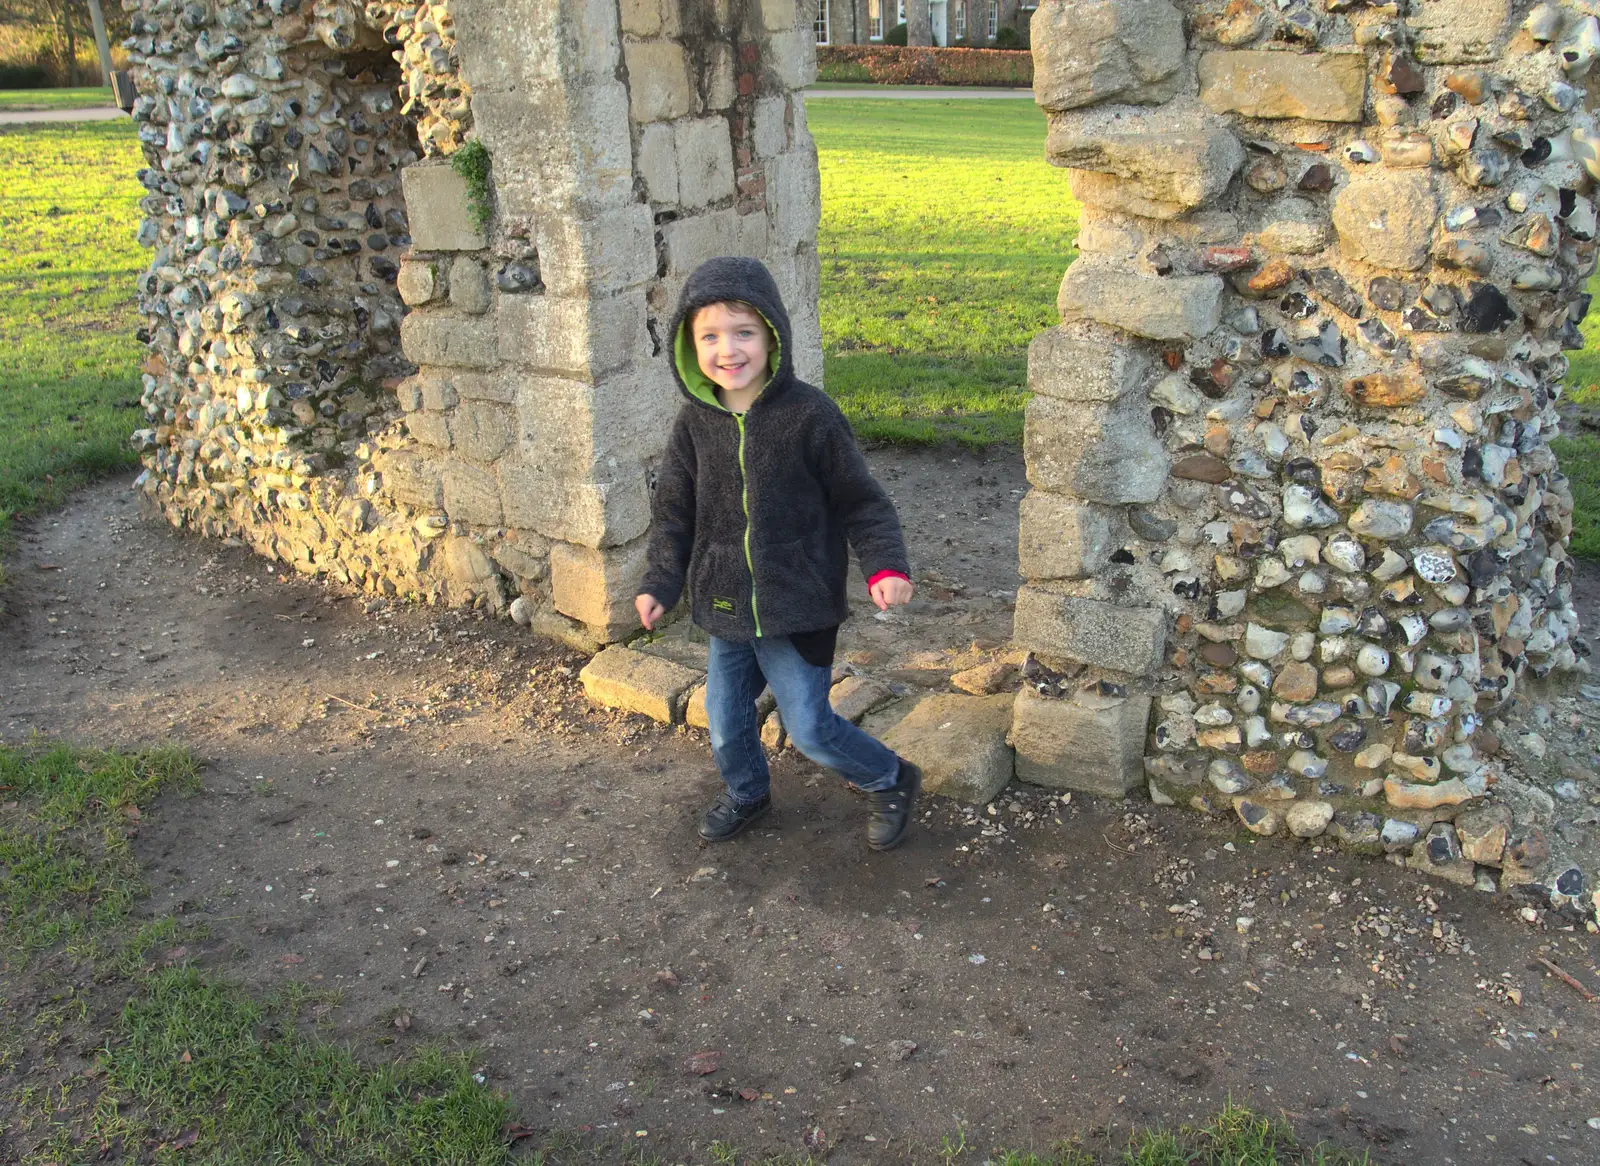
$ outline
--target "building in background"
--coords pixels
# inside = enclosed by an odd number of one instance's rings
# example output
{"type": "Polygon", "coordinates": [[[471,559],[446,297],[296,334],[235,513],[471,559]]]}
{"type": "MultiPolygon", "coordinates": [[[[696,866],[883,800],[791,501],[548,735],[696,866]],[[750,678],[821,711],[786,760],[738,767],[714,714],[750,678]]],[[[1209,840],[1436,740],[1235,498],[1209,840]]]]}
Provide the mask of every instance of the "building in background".
{"type": "MultiPolygon", "coordinates": [[[[972,47],[994,47],[998,41],[1002,48],[1011,37],[1001,30],[1014,29],[1018,46],[1027,47],[1029,21],[1037,5],[1036,0],[928,0],[931,44],[942,47],[968,42],[972,47]],[[969,27],[975,35],[968,38],[969,27]]],[[[907,6],[919,0],[815,0],[813,24],[818,46],[883,43],[892,30],[903,23],[914,29],[907,6]]]]}

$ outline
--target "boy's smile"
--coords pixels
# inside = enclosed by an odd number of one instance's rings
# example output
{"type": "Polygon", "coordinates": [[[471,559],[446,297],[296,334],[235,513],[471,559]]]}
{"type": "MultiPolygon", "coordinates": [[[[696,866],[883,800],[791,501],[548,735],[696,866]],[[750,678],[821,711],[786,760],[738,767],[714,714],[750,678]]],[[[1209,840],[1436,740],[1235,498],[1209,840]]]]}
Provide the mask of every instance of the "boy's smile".
{"type": "Polygon", "coordinates": [[[717,303],[698,310],[693,321],[693,333],[697,359],[701,371],[726,393],[755,396],[768,379],[771,347],[767,325],[758,312],[737,306],[717,303]]]}

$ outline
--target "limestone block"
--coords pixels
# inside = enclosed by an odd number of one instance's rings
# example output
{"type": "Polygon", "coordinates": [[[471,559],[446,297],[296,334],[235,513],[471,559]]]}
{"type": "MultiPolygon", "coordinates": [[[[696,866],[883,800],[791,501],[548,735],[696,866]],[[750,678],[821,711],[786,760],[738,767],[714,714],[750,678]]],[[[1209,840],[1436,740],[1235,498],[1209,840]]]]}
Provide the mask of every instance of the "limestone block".
{"type": "MultiPolygon", "coordinates": [[[[457,40],[463,73],[473,95],[473,114],[477,114],[477,99],[480,93],[510,88],[515,91],[557,76],[573,87],[611,78],[617,70],[620,35],[618,0],[541,0],[512,4],[502,0],[498,3],[451,5],[449,13],[457,40]]],[[[676,8],[675,4],[662,6],[663,17],[676,8]]],[[[286,12],[294,6],[279,4],[286,12]]]]}
{"type": "Polygon", "coordinates": [[[1301,53],[1285,51],[1241,50],[1201,53],[1198,64],[1200,98],[1212,111],[1268,119],[1289,118],[1341,123],[1358,123],[1362,120],[1366,82],[1366,62],[1361,53],[1301,53]]]}
{"type": "Polygon", "coordinates": [[[1499,867],[1513,826],[1513,812],[1506,804],[1494,804],[1462,814],[1454,821],[1463,856],[1470,861],[1488,866],[1499,867]]]}
{"type": "Polygon", "coordinates": [[[1012,694],[983,697],[935,693],[922,699],[904,719],[882,736],[885,744],[924,772],[923,790],[977,805],[988,802],[1010,782],[1014,771],[1014,757],[1006,737],[1012,721],[1012,694]]]}
{"type": "Polygon", "coordinates": [[[470,315],[480,315],[488,310],[492,302],[492,294],[488,274],[484,266],[474,259],[461,256],[453,262],[450,269],[449,285],[449,302],[455,308],[470,315]]]}
{"type": "MultiPolygon", "coordinates": [[[[543,77],[512,92],[474,88],[471,101],[475,124],[494,161],[496,203],[502,215],[539,222],[552,213],[588,217],[635,203],[632,139],[629,122],[629,91],[615,76],[576,88],[543,77]]],[[[570,39],[588,43],[597,33],[570,39]]]]}
{"type": "Polygon", "coordinates": [[[409,260],[401,263],[397,279],[397,289],[404,304],[413,307],[423,305],[432,299],[438,289],[437,265],[432,262],[409,260]]]}
{"type": "Polygon", "coordinates": [[[518,446],[524,460],[546,471],[578,479],[610,480],[615,465],[633,464],[660,454],[681,399],[665,369],[656,368],[612,376],[597,384],[557,377],[530,377],[525,383],[519,410],[518,446]]]}
{"type": "Polygon", "coordinates": [[[501,610],[505,603],[499,576],[492,561],[482,547],[473,539],[451,536],[443,540],[441,557],[453,602],[468,602],[474,597],[487,598],[495,611],[501,610]]]}
{"type": "Polygon", "coordinates": [[[793,148],[775,157],[768,166],[768,205],[773,211],[773,241],[777,247],[789,251],[815,243],[820,213],[820,183],[815,144],[809,133],[804,133],[797,128],[793,148]]]}
{"type": "Polygon", "coordinates": [[[1024,453],[1029,483],[1039,488],[1075,496],[1086,501],[1114,505],[1152,502],[1159,496],[1170,467],[1170,456],[1151,430],[1149,415],[1133,401],[1117,405],[1086,405],[1035,395],[1025,405],[1024,453]]]}
{"type": "Polygon", "coordinates": [[[1016,753],[1017,778],[1033,784],[1112,798],[1123,797],[1143,780],[1143,755],[1151,698],[1141,694],[1119,699],[1082,694],[1075,700],[1046,698],[1026,686],[1015,697],[1011,737],[1016,753]]]}
{"type": "Polygon", "coordinates": [[[639,174],[645,180],[648,197],[653,204],[677,204],[679,196],[677,152],[673,127],[666,123],[653,123],[641,129],[637,163],[639,174]]]}
{"type": "Polygon", "coordinates": [[[1244,160],[1243,148],[1224,120],[1193,104],[1179,109],[1176,101],[1155,111],[1121,106],[1082,114],[1051,115],[1046,152],[1052,164],[1106,176],[1115,182],[1080,186],[1078,174],[1073,175],[1073,191],[1082,201],[1101,203],[1134,214],[1170,220],[1210,202],[1224,191],[1244,160]]]}
{"type": "MultiPolygon", "coordinates": [[[[493,319],[448,314],[436,311],[415,311],[407,314],[401,324],[400,335],[402,349],[407,358],[420,365],[472,368],[494,368],[499,362],[496,327],[493,319]]],[[[539,299],[543,297],[525,296],[523,300],[539,299]]]]}
{"type": "Polygon", "coordinates": [[[478,250],[487,246],[487,238],[472,213],[466,180],[444,162],[422,162],[405,167],[401,173],[407,216],[413,247],[422,251],[448,251],[478,250]]]}
{"type": "Polygon", "coordinates": [[[680,282],[702,263],[711,258],[732,253],[739,238],[739,216],[733,208],[723,208],[681,218],[663,225],[661,231],[667,257],[669,274],[680,282]]]}
{"type": "Polygon", "coordinates": [[[382,475],[384,484],[398,503],[421,510],[433,510],[443,506],[443,494],[439,463],[410,450],[389,451],[374,462],[382,475]]]}
{"type": "Polygon", "coordinates": [[[550,542],[532,531],[516,531],[501,541],[493,548],[492,556],[498,564],[517,579],[532,582],[538,582],[548,578],[550,542]]]}
{"type": "Polygon", "coordinates": [[[1062,594],[1045,586],[1029,584],[1019,589],[1014,616],[1014,634],[1018,644],[1042,655],[1134,675],[1148,675],[1160,668],[1166,656],[1167,614],[1159,608],[1130,607],[1062,594]]]}
{"type": "Polygon", "coordinates": [[[707,49],[702,70],[705,109],[711,110],[724,110],[733,105],[738,98],[734,47],[727,43],[714,43],[707,49]]]}
{"type": "Polygon", "coordinates": [[[637,124],[671,120],[693,112],[695,96],[684,49],[671,41],[627,42],[623,48],[628,76],[630,115],[637,124]]]}
{"type": "Polygon", "coordinates": [[[762,17],[762,26],[769,32],[779,32],[794,28],[796,17],[796,0],[759,0],[762,17]]]}
{"type": "Polygon", "coordinates": [[[646,564],[646,539],[637,539],[626,546],[603,550],[562,542],[553,544],[550,556],[550,577],[552,601],[556,610],[595,629],[604,627],[628,630],[639,626],[633,601],[646,564]]]}
{"type": "Polygon", "coordinates": [[[417,411],[407,415],[404,422],[407,432],[419,445],[448,450],[452,444],[448,419],[440,413],[428,411],[417,411]]]}
{"type": "Polygon", "coordinates": [[[649,282],[656,270],[653,217],[649,206],[638,203],[590,216],[547,214],[536,219],[541,277],[550,296],[609,296],[649,282]]]}
{"type": "Polygon", "coordinates": [[[1333,220],[1343,250],[1349,257],[1393,270],[1417,270],[1426,265],[1440,208],[1432,177],[1424,171],[1384,171],[1354,176],[1334,199],[1333,220]]]}
{"type": "Polygon", "coordinates": [[[733,197],[735,192],[732,148],[727,118],[721,116],[679,121],[674,128],[678,168],[679,202],[688,210],[733,197]]]}
{"type": "Polygon", "coordinates": [[[815,35],[810,20],[770,37],[762,59],[768,64],[776,84],[787,90],[801,90],[815,82],[817,76],[815,35]]]}
{"type": "Polygon", "coordinates": [[[682,723],[689,689],[703,678],[702,673],[666,659],[637,652],[620,645],[613,645],[598,653],[580,672],[579,678],[589,699],[604,707],[640,713],[665,724],[682,723]]]}
{"type": "MultiPolygon", "coordinates": [[[[647,360],[651,351],[645,337],[646,301],[642,291],[631,291],[615,297],[600,298],[541,295],[520,295],[503,297],[496,317],[500,339],[499,356],[534,370],[595,381],[635,360],[647,360]]],[[[489,331],[490,351],[494,351],[494,331],[489,331]]],[[[414,313],[402,328],[411,323],[414,313]]]]}
{"type": "Polygon", "coordinates": [[[1467,64],[1499,61],[1515,8],[1511,0],[1413,0],[1408,6],[1408,21],[1412,34],[1413,50],[1418,61],[1429,64],[1467,64]]]}
{"type": "Polygon", "coordinates": [[[888,688],[879,682],[860,676],[847,676],[832,686],[829,696],[830,703],[837,715],[853,723],[859,723],[863,717],[889,700],[892,694],[888,688]]]}
{"type": "Polygon", "coordinates": [[[1039,333],[1028,346],[1028,390],[1070,402],[1117,402],[1140,391],[1154,368],[1154,358],[1147,348],[1128,341],[1124,333],[1093,324],[1065,324],[1039,333]]]}
{"type": "Polygon", "coordinates": [[[1023,498],[1020,507],[1019,555],[1022,574],[1029,579],[1073,579],[1093,576],[1106,567],[1118,545],[1116,539],[1121,527],[1118,512],[1112,508],[1086,503],[1045,491],[1032,490],[1023,498]]]}
{"type": "Polygon", "coordinates": [[[1061,111],[1112,100],[1133,104],[1155,104],[1173,98],[1181,83],[1186,46],[1182,15],[1166,0],[1043,0],[1029,24],[1034,62],[1034,90],[1036,102],[1047,111],[1061,111]]]}
{"type": "Polygon", "coordinates": [[[505,458],[495,468],[501,484],[502,508],[509,525],[533,530],[546,537],[598,548],[620,546],[644,533],[649,528],[650,514],[648,487],[644,468],[636,463],[623,464],[610,472],[619,476],[607,481],[586,481],[505,458]]]}
{"type": "Polygon", "coordinates": [[[660,7],[660,0],[620,0],[620,27],[624,33],[643,38],[656,37],[661,31],[662,25],[660,7]]]}
{"type": "MultiPolygon", "coordinates": [[[[705,730],[710,729],[706,709],[706,686],[702,683],[692,691],[687,703],[684,720],[689,726],[705,730]]],[[[775,708],[775,699],[769,689],[764,688],[755,701],[758,723],[767,721],[775,708]]]]}
{"type": "Polygon", "coordinates": [[[1065,321],[1086,318],[1154,340],[1191,342],[1210,334],[1220,321],[1223,279],[1216,275],[1152,277],[1119,265],[1095,264],[1079,259],[1067,269],[1058,294],[1058,307],[1065,321]]]}
{"type": "Polygon", "coordinates": [[[503,519],[499,483],[493,472],[453,459],[445,468],[442,481],[446,512],[451,519],[482,527],[498,527],[503,519]]]}
{"type": "Polygon", "coordinates": [[[753,114],[753,143],[756,156],[766,158],[783,153],[789,147],[789,135],[788,124],[790,100],[785,94],[759,98],[755,103],[753,114]]]}
{"type": "Polygon", "coordinates": [[[463,456],[475,462],[491,463],[501,456],[511,444],[512,426],[509,412],[504,407],[482,401],[466,401],[456,407],[451,418],[451,432],[455,449],[463,456]]]}

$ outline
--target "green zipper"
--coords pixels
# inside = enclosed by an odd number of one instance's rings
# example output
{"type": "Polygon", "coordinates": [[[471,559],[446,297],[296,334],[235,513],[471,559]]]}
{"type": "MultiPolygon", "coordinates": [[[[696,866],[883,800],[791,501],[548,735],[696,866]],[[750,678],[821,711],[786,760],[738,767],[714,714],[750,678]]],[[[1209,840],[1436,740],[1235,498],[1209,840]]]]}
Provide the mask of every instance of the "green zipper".
{"type": "Polygon", "coordinates": [[[745,415],[741,413],[733,413],[739,432],[738,460],[741,474],[742,504],[746,521],[744,536],[744,548],[747,565],[751,579],[751,604],[756,636],[761,637],[761,627],[757,605],[753,561],[750,548],[750,519],[748,481],[745,463],[745,415]]]}

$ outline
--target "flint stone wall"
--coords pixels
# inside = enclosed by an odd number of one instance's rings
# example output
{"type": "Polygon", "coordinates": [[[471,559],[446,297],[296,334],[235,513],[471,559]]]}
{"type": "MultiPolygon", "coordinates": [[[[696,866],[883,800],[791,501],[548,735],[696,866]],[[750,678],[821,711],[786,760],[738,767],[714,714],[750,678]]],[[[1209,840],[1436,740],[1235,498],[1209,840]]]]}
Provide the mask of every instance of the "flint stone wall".
{"type": "Polygon", "coordinates": [[[1594,5],[1428,0],[1406,4],[1248,0],[1044,0],[1034,22],[1037,98],[1049,117],[1048,151],[1083,203],[1080,254],[1061,282],[1061,325],[1037,337],[1030,354],[1025,450],[1031,492],[1022,505],[1017,640],[1040,662],[1016,708],[1017,772],[1029,780],[1113,793],[1146,783],[1155,800],[1236,815],[1251,830],[1333,838],[1471,885],[1543,883],[1559,898],[1588,901],[1595,879],[1565,860],[1542,794],[1507,774],[1483,725],[1525,681],[1578,668],[1568,552],[1573,496],[1547,445],[1596,260],[1596,129],[1585,88],[1600,36],[1594,5]]]}
{"type": "Polygon", "coordinates": [[[358,4],[342,0],[127,0],[144,168],[141,239],[154,253],[139,290],[150,352],[144,367],[143,496],[177,526],[245,541],[262,554],[381,593],[487,605],[570,640],[605,643],[630,628],[653,470],[679,399],[661,354],[681,281],[703,259],[730,252],[763,258],[773,270],[794,317],[797,371],[820,382],[816,156],[796,91],[815,75],[810,33],[790,0],[469,0],[358,4]],[[491,197],[482,218],[448,159],[470,139],[488,148],[491,197]]]}

